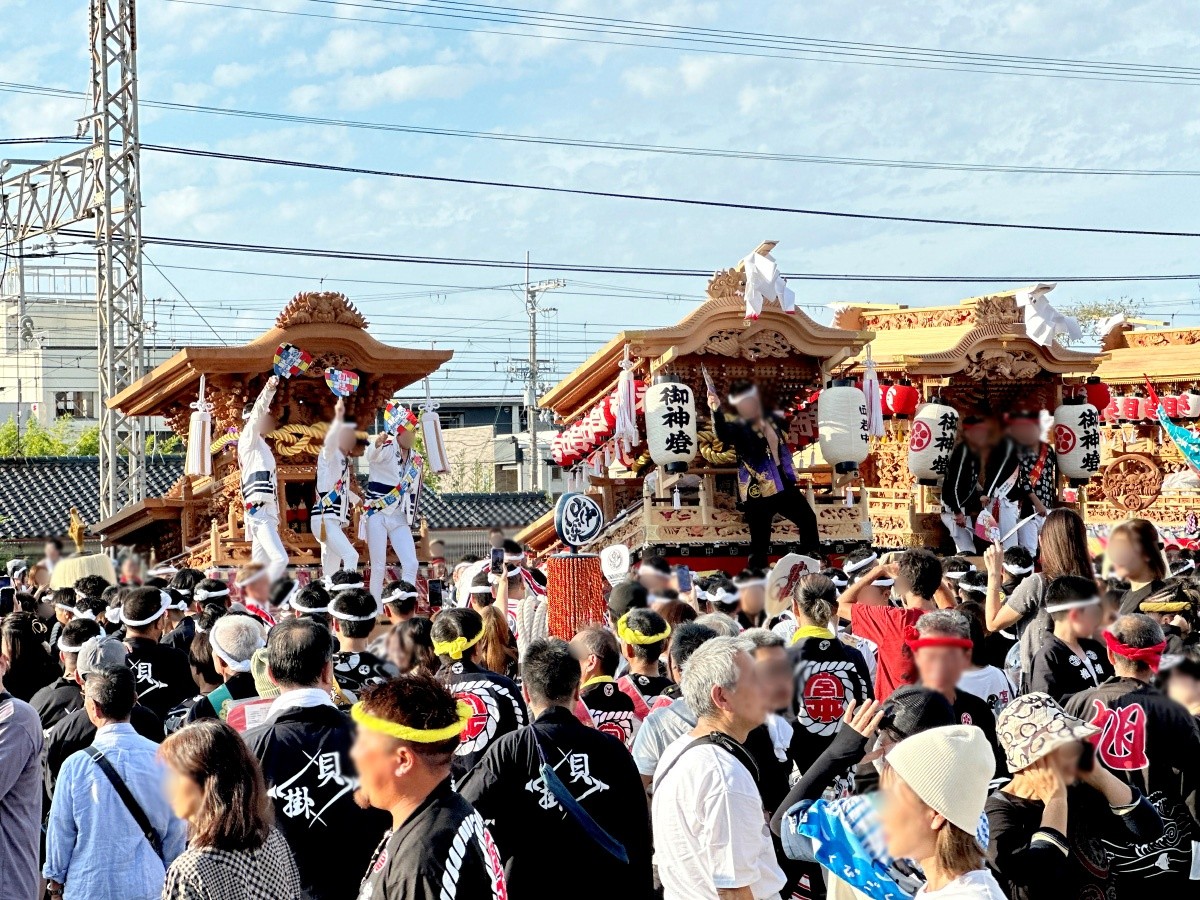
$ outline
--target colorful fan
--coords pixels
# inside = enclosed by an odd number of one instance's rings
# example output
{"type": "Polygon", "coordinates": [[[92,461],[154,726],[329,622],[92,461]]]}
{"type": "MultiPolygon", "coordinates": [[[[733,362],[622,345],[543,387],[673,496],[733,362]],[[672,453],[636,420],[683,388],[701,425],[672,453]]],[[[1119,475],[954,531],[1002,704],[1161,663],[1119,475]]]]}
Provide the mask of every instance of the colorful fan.
{"type": "Polygon", "coordinates": [[[313,357],[308,353],[289,343],[285,342],[279,345],[275,351],[273,363],[273,371],[278,377],[288,378],[307,371],[313,361],[313,357]]]}
{"type": "Polygon", "coordinates": [[[346,397],[355,392],[360,384],[360,376],[352,371],[330,368],[326,368],[325,373],[325,380],[331,391],[338,397],[346,397]]]}
{"type": "Polygon", "coordinates": [[[390,400],[385,404],[383,415],[385,431],[390,434],[395,434],[402,427],[406,432],[415,428],[418,420],[414,412],[397,401],[390,400]]]}

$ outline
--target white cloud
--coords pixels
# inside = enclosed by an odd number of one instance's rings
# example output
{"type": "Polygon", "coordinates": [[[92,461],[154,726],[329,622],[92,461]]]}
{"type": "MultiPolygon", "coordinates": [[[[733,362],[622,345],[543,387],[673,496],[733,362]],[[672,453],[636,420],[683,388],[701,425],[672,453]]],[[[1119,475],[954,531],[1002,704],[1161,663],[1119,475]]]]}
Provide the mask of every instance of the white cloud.
{"type": "Polygon", "coordinates": [[[385,42],[379,30],[355,29],[344,29],[331,32],[321,48],[313,52],[311,63],[316,72],[331,73],[347,70],[365,68],[375,65],[390,54],[407,48],[407,41],[394,38],[385,42]]]}
{"type": "Polygon", "coordinates": [[[214,86],[221,88],[232,88],[237,87],[248,82],[257,76],[260,70],[258,66],[234,62],[220,64],[214,68],[211,79],[214,86]]]}
{"type": "Polygon", "coordinates": [[[473,87],[483,73],[474,67],[434,65],[398,66],[371,75],[355,76],[344,79],[338,87],[341,103],[353,108],[362,108],[388,102],[399,102],[423,99],[451,99],[460,97],[473,87]]]}

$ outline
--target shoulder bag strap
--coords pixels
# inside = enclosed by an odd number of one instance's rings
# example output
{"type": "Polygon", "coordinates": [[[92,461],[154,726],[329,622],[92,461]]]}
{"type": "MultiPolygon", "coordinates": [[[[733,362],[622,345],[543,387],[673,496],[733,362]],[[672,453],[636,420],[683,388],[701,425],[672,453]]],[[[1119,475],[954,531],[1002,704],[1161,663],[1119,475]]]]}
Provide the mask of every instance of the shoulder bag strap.
{"type": "Polygon", "coordinates": [[[757,783],[760,777],[756,763],[743,746],[727,735],[719,732],[713,732],[695,739],[687,745],[665,769],[654,780],[655,785],[661,784],[667,775],[687,752],[698,746],[711,745],[719,746],[739,761],[757,783]]]}
{"type": "Polygon", "coordinates": [[[85,751],[105,775],[161,861],[166,865],[163,843],[143,809],[120,776],[105,757],[102,751],[90,745],[85,751]]]}

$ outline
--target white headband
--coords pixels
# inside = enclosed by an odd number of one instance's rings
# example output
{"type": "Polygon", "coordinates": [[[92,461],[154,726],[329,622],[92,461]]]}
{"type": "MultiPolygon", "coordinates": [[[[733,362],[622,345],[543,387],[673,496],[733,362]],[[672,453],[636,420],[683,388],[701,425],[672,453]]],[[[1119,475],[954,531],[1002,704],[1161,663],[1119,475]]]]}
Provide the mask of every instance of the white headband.
{"type": "Polygon", "coordinates": [[[737,595],[729,592],[722,586],[714,593],[709,594],[709,599],[721,605],[732,605],[737,602],[737,595]]]}
{"type": "Polygon", "coordinates": [[[845,574],[850,575],[871,565],[878,562],[878,555],[873,553],[868,557],[856,562],[844,564],[842,568],[845,574]]]}
{"type": "Polygon", "coordinates": [[[883,587],[890,586],[894,584],[895,578],[878,578],[874,580],[873,579],[872,584],[883,587]]]}
{"type": "Polygon", "coordinates": [[[848,580],[834,577],[831,577],[830,580],[835,587],[840,588],[844,588],[848,586],[848,580]]]}
{"type": "Polygon", "coordinates": [[[328,614],[333,617],[340,620],[357,622],[372,621],[377,618],[377,613],[372,613],[368,615],[359,616],[339,611],[331,606],[328,610],[328,614]]]}
{"type": "Polygon", "coordinates": [[[63,653],[78,653],[82,649],[82,645],[76,646],[63,644],[61,641],[58,645],[58,650],[63,653]]]}
{"type": "Polygon", "coordinates": [[[364,588],[364,584],[361,580],[356,582],[340,583],[329,583],[328,588],[331,593],[336,593],[344,591],[364,588]]]}
{"type": "MultiPolygon", "coordinates": [[[[76,608],[72,606],[65,604],[57,602],[54,604],[55,608],[74,614],[76,614],[76,608]]],[[[77,599],[85,599],[83,598],[77,596],[77,599]]]]}
{"type": "Polygon", "coordinates": [[[1053,613],[1097,605],[1101,603],[1100,596],[1094,596],[1090,598],[1067,601],[1055,604],[1047,604],[1046,609],[1047,613],[1053,613]]]}
{"type": "Polygon", "coordinates": [[[492,594],[492,589],[490,584],[488,585],[472,585],[467,593],[474,594],[492,594]]]}
{"type": "Polygon", "coordinates": [[[1026,575],[1032,573],[1035,567],[1032,564],[1025,567],[1017,566],[1006,563],[1002,565],[1006,572],[1013,575],[1026,575]]]}
{"type": "Polygon", "coordinates": [[[284,603],[288,604],[293,611],[308,614],[329,613],[329,608],[328,603],[322,607],[308,607],[301,604],[295,597],[290,596],[284,603]]]}
{"type": "Polygon", "coordinates": [[[409,599],[415,599],[419,597],[419,592],[398,590],[386,596],[381,601],[385,603],[399,601],[409,599]]]}
{"type": "Polygon", "coordinates": [[[954,580],[962,579],[967,574],[971,571],[975,571],[972,568],[967,570],[946,572],[944,577],[954,580]]]}
{"type": "Polygon", "coordinates": [[[72,611],[75,617],[78,618],[96,621],[96,615],[92,610],[80,609],[74,609],[72,611]]]}
{"type": "Polygon", "coordinates": [[[260,569],[243,580],[239,577],[236,583],[239,587],[247,585],[258,581],[264,578],[268,577],[268,571],[265,567],[260,569]]]}
{"type": "Polygon", "coordinates": [[[987,591],[986,587],[975,585],[961,584],[957,587],[962,591],[971,594],[986,595],[987,591]]]}
{"type": "Polygon", "coordinates": [[[743,401],[757,396],[758,392],[757,387],[752,386],[742,393],[737,395],[729,394],[727,398],[730,405],[735,405],[743,401]]]}
{"type": "Polygon", "coordinates": [[[120,622],[122,617],[122,607],[118,606],[106,608],[105,615],[106,620],[111,624],[116,624],[120,622]]]}
{"type": "Polygon", "coordinates": [[[173,601],[169,594],[164,591],[160,591],[160,607],[158,611],[149,617],[142,620],[130,620],[124,615],[123,610],[120,614],[120,621],[127,627],[140,627],[151,623],[161,618],[170,607],[173,601]]]}
{"type": "Polygon", "coordinates": [[[174,592],[182,595],[189,596],[193,593],[192,589],[174,588],[168,588],[174,592]]]}
{"type": "Polygon", "coordinates": [[[522,562],[524,558],[524,554],[520,553],[514,554],[505,553],[503,558],[505,562],[510,562],[515,563],[522,562]]]}
{"type": "Polygon", "coordinates": [[[740,589],[742,588],[766,586],[767,582],[766,578],[753,578],[740,581],[734,578],[734,585],[740,589]]]}
{"type": "Polygon", "coordinates": [[[699,587],[698,586],[695,590],[695,595],[697,600],[707,600],[709,596],[707,592],[699,587]]]}
{"type": "MultiPolygon", "coordinates": [[[[237,672],[242,673],[249,672],[251,668],[251,660],[249,659],[243,661],[235,660],[225,651],[219,646],[215,639],[215,633],[209,633],[209,642],[212,652],[218,656],[228,667],[237,672]]],[[[264,640],[260,637],[256,643],[255,650],[262,648],[266,645],[264,640]]]]}
{"type": "Polygon", "coordinates": [[[165,610],[182,611],[186,611],[188,608],[187,600],[181,600],[169,604],[164,607],[165,610]]]}
{"type": "Polygon", "coordinates": [[[195,589],[195,598],[198,603],[203,603],[210,599],[229,596],[229,591],[227,587],[222,589],[210,591],[202,588],[195,589]]]}

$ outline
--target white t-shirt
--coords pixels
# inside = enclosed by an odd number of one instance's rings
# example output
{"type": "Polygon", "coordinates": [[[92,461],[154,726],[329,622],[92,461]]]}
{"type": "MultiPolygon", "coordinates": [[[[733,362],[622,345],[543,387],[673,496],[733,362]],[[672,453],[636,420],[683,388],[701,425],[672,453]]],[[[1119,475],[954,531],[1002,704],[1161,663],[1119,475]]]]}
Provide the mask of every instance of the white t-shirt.
{"type": "Polygon", "coordinates": [[[975,870],[958,877],[937,891],[931,891],[924,887],[919,890],[915,897],[929,900],[1006,900],[1000,886],[988,870],[975,870]]]}
{"type": "Polygon", "coordinates": [[[656,771],[652,805],[652,818],[656,865],[664,888],[664,900],[718,900],[718,890],[750,886],[754,900],[774,900],[787,881],[777,862],[756,782],[743,764],[725,749],[715,745],[702,745],[687,751],[677,763],[673,762],[695,740],[689,732],[672,743],[662,754],[656,771]]]}
{"type": "Polygon", "coordinates": [[[957,685],[958,689],[974,695],[988,702],[996,716],[1016,697],[1016,690],[1006,674],[1001,670],[993,666],[986,666],[980,669],[964,671],[957,685]]]}

